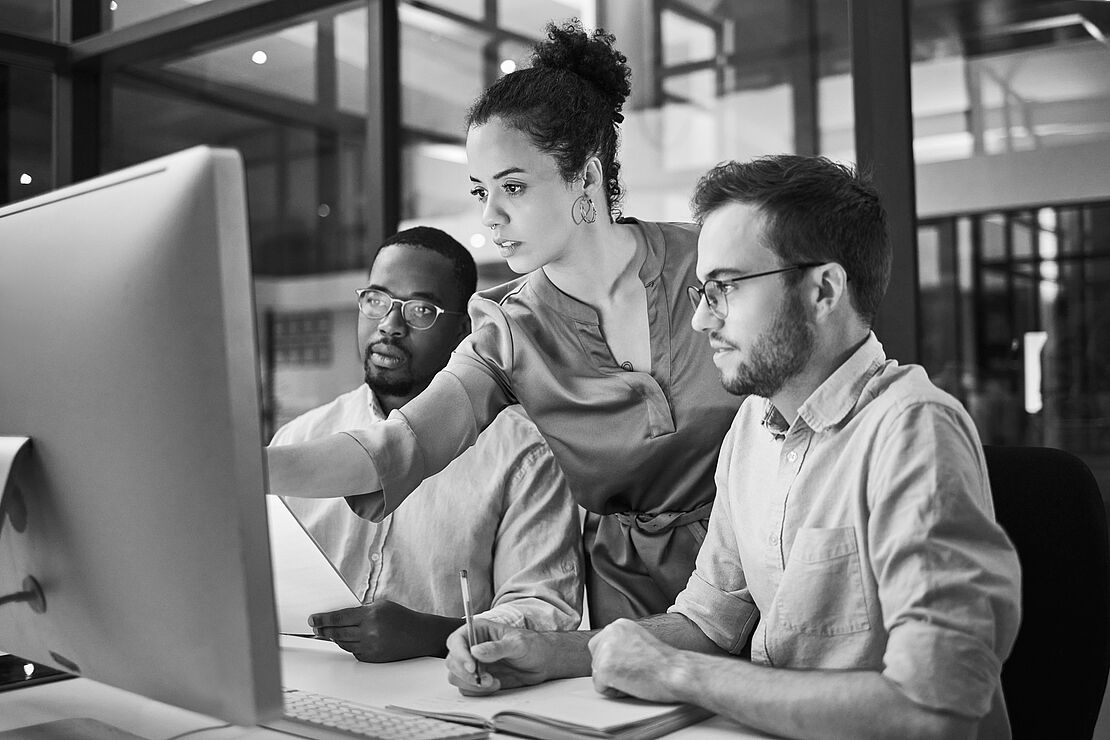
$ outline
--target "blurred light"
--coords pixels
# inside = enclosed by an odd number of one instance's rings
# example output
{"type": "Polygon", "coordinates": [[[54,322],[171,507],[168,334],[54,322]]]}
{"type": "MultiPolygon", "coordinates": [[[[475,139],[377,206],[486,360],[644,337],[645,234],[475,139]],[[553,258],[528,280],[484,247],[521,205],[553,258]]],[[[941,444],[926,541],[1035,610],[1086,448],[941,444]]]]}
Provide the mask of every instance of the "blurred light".
{"type": "Polygon", "coordinates": [[[114,0],[112,0],[109,4],[109,10],[112,11],[116,11],[118,8],[118,3],[114,0]]]}
{"type": "Polygon", "coordinates": [[[317,209],[317,215],[321,218],[325,218],[330,215],[330,209],[329,205],[325,203],[326,204],[320,204],[317,209]]]}
{"type": "Polygon", "coordinates": [[[27,185],[32,183],[33,179],[28,173],[22,173],[19,180],[22,185],[27,185]]]}
{"type": "Polygon", "coordinates": [[[453,163],[466,165],[467,161],[465,149],[462,145],[454,144],[436,143],[438,144],[423,144],[417,145],[417,150],[421,155],[434,158],[453,163]]]}
{"type": "Polygon", "coordinates": [[[505,59],[500,64],[500,70],[505,74],[510,74],[516,70],[516,62],[511,59],[505,59]]]}
{"type": "Polygon", "coordinates": [[[266,63],[268,59],[268,55],[263,50],[258,50],[253,53],[250,60],[256,64],[261,65],[266,63]]]}
{"type": "Polygon", "coordinates": [[[26,663],[23,667],[24,672],[26,678],[31,678],[35,671],[35,665],[31,663],[26,663]]]}
{"type": "Polygon", "coordinates": [[[478,249],[486,246],[487,242],[486,236],[480,233],[475,233],[470,237],[469,242],[472,248],[478,249]]]}
{"type": "Polygon", "coordinates": [[[1037,414],[1043,409],[1042,387],[1042,352],[1047,341],[1047,332],[1040,331],[1036,332],[1026,332],[1023,337],[1024,381],[1025,411],[1030,414],[1037,414]]]}

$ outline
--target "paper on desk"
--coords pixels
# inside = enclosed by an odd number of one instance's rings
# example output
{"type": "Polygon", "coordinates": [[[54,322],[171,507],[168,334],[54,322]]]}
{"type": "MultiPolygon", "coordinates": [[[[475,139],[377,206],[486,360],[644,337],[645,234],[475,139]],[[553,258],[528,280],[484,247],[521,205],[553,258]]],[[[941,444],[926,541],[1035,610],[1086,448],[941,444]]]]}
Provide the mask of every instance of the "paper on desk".
{"type": "Polygon", "coordinates": [[[486,697],[466,697],[450,686],[429,688],[427,695],[411,698],[397,707],[423,714],[469,716],[488,721],[498,714],[505,712],[518,712],[595,728],[606,728],[645,720],[674,710],[677,705],[645,702],[634,699],[615,699],[604,696],[597,692],[590,677],[557,680],[534,686],[510,690],[486,697]]]}
{"type": "Polygon", "coordinates": [[[313,613],[335,610],[359,605],[360,601],[347,585],[338,572],[279,497],[267,495],[267,503],[274,588],[279,632],[285,634],[312,634],[307,619],[313,613]]]}

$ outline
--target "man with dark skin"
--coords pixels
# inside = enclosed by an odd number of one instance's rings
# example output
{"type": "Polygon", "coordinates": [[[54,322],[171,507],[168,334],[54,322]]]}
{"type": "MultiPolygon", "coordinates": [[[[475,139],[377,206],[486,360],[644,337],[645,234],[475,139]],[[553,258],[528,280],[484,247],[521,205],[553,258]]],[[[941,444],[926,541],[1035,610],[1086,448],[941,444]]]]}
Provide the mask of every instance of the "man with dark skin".
{"type": "MultiPolygon", "coordinates": [[[[322,547],[364,603],[357,607],[312,615],[309,622],[317,636],[332,640],[360,660],[378,662],[428,655],[444,656],[446,636],[464,622],[459,570],[468,569],[474,610],[504,624],[559,630],[577,627],[581,605],[581,551],[577,511],[558,466],[538,431],[516,406],[503,412],[470,449],[445,470],[430,479],[394,513],[377,523],[361,518],[341,499],[285,498],[286,503],[322,547]]],[[[477,280],[472,256],[457,241],[438,229],[415,227],[388,238],[372,263],[368,285],[358,292],[358,344],[365,369],[365,384],[294,420],[279,430],[270,446],[304,442],[346,430],[367,427],[396,412],[426,387],[471,327],[464,308],[477,280]]]]}

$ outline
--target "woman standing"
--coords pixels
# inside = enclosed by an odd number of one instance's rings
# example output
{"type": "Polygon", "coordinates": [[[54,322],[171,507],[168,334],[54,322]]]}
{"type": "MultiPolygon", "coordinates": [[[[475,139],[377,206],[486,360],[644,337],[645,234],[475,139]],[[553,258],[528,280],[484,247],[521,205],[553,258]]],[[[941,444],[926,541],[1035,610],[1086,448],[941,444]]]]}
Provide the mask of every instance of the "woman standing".
{"type": "MultiPolygon", "coordinates": [[[[531,67],[503,76],[480,96],[468,113],[467,158],[473,192],[502,257],[522,278],[476,295],[468,306],[474,330],[424,392],[380,424],[313,445],[270,449],[271,493],[307,496],[345,495],[357,513],[376,520],[395,508],[424,478],[444,468],[507,405],[520,402],[548,441],[579,504],[587,510],[585,532],[591,626],[664,611],[689,579],[714,495],[713,475],[720,444],[741,400],[724,392],[705,337],[691,330],[686,286],[695,282],[696,226],[619,219],[618,127],[630,88],[627,61],[602,30],[587,34],[576,21],[548,29],[548,39],[535,47],[531,67]]],[[[443,505],[467,505],[464,497],[443,505]]]]}

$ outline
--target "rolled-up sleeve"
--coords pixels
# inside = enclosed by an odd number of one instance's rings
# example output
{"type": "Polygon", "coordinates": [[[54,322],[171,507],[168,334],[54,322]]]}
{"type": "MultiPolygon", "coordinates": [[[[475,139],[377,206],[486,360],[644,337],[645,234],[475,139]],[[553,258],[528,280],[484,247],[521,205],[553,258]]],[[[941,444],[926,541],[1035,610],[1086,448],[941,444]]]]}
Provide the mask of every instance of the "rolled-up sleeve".
{"type": "Polygon", "coordinates": [[[694,572],[667,612],[682,614],[693,622],[722,649],[736,655],[743,649],[758,620],[759,612],[748,589],[734,531],[728,483],[735,429],[735,425],[723,442],[715,475],[716,494],[705,539],[699,551],[694,572]]]}
{"type": "Polygon", "coordinates": [[[534,444],[524,449],[507,480],[504,494],[505,508],[496,538],[493,562],[493,580],[494,594],[491,608],[480,617],[535,630],[567,630],[577,628],[581,621],[583,582],[583,561],[580,521],[577,508],[558,466],[546,445],[538,439],[534,444]]]}
{"type": "Polygon", "coordinates": [[[1020,567],[1012,544],[995,520],[986,469],[978,436],[966,416],[939,403],[914,403],[890,417],[870,473],[869,490],[882,493],[872,499],[869,525],[870,557],[888,636],[882,674],[914,702],[934,709],[973,718],[986,716],[1000,682],[1001,666],[1012,647],[1020,620],[1020,567]]]}
{"type": "Polygon", "coordinates": [[[475,329],[454,351],[447,366],[436,375],[426,389],[400,409],[393,411],[386,420],[367,429],[351,430],[347,433],[365,450],[379,479],[380,489],[345,497],[355,514],[377,522],[396,509],[423,480],[439,472],[472,445],[480,432],[488,426],[503,408],[515,402],[507,379],[512,360],[512,341],[509,327],[497,304],[475,297],[469,306],[475,329]]]}

